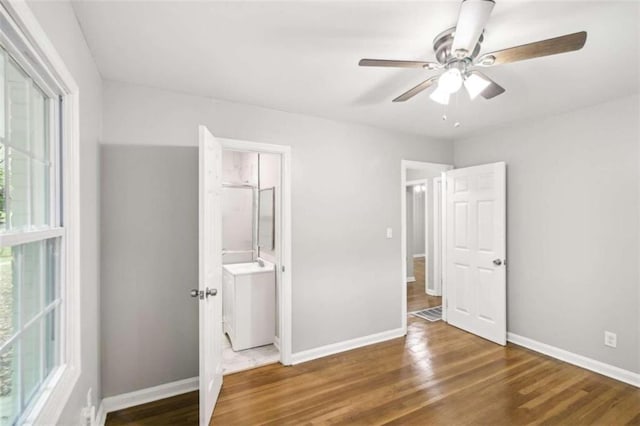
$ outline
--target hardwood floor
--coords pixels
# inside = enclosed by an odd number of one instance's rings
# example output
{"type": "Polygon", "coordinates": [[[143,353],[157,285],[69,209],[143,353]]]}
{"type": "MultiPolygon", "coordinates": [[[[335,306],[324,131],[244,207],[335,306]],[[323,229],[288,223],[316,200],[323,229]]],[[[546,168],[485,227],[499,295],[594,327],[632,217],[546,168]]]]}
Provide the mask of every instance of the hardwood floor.
{"type": "Polygon", "coordinates": [[[407,284],[407,312],[417,311],[422,309],[441,305],[441,297],[436,297],[425,294],[425,276],[424,272],[425,262],[425,257],[414,258],[414,275],[416,279],[415,281],[407,284]]]}
{"type": "MultiPolygon", "coordinates": [[[[444,425],[473,424],[494,425],[549,424],[576,425],[640,425],[640,390],[628,385],[513,345],[501,347],[441,322],[430,323],[410,316],[408,336],[290,367],[277,364],[226,376],[224,384],[211,424],[220,425],[243,425],[266,424],[291,425],[318,423],[343,424],[421,424],[444,425]]],[[[125,425],[196,424],[198,412],[197,392],[187,394],[109,414],[107,425],[125,425]]]]}
{"type": "MultiPolygon", "coordinates": [[[[275,364],[226,376],[221,394],[211,421],[212,425],[387,424],[410,425],[523,425],[528,424],[565,425],[640,425],[640,389],[510,344],[502,347],[441,322],[432,323],[413,317],[408,317],[408,336],[289,367],[275,364]]],[[[196,425],[198,420],[198,393],[193,392],[108,414],[107,425],[196,425]]],[[[425,301],[438,304],[437,298],[421,298],[419,284],[415,288],[415,306],[425,301]]]]}

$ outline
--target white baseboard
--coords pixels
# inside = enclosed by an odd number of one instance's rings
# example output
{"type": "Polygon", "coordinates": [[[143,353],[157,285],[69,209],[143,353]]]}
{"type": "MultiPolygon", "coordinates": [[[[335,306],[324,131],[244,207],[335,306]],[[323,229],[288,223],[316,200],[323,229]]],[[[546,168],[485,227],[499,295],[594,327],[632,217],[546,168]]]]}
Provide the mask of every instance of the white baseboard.
{"type": "Polygon", "coordinates": [[[407,283],[415,282],[416,280],[417,279],[413,276],[409,276],[411,277],[407,277],[407,283]]]}
{"type": "Polygon", "coordinates": [[[193,377],[152,387],[110,397],[104,398],[98,411],[97,419],[102,418],[98,425],[103,426],[107,414],[111,412],[162,399],[193,391],[198,390],[199,386],[199,377],[193,377]]]}
{"type": "Polygon", "coordinates": [[[328,345],[292,354],[292,364],[297,364],[331,355],[369,345],[404,336],[405,332],[403,328],[396,329],[370,335],[349,340],[328,345]]]}
{"type": "Polygon", "coordinates": [[[507,340],[512,343],[533,350],[560,360],[577,366],[634,386],[640,387],[640,374],[636,373],[580,355],[528,338],[509,332],[507,335],[507,340]]]}
{"type": "Polygon", "coordinates": [[[431,296],[437,297],[441,296],[434,290],[432,290],[428,288],[426,290],[426,294],[430,295],[431,296]]]}
{"type": "Polygon", "coordinates": [[[279,352],[280,350],[280,340],[278,336],[274,336],[274,340],[273,343],[276,348],[279,352]]]}
{"type": "Polygon", "coordinates": [[[423,254],[415,254],[414,253],[413,258],[425,257],[425,253],[421,253],[423,254]]]}
{"type": "Polygon", "coordinates": [[[106,414],[107,414],[104,408],[104,404],[101,402],[97,411],[95,419],[95,425],[91,425],[94,426],[104,426],[106,421],[106,414]]]}

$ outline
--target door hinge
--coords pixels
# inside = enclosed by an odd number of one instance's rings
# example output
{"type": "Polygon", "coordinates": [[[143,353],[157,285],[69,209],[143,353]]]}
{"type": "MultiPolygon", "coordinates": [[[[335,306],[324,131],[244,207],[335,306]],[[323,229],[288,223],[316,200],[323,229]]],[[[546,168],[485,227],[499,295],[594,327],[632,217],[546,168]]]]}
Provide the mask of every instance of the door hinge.
{"type": "Polygon", "coordinates": [[[284,272],[285,272],[285,267],[283,264],[281,267],[281,271],[284,272]]]}

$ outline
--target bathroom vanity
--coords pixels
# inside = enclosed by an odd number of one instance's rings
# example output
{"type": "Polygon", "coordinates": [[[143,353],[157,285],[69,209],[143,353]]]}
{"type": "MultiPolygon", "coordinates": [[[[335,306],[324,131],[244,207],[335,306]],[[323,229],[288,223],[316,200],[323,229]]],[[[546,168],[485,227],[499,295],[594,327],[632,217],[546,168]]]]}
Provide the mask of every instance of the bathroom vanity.
{"type": "Polygon", "coordinates": [[[254,347],[272,344],[275,336],[275,307],[276,297],[274,264],[264,261],[262,267],[258,262],[231,264],[223,265],[223,331],[229,336],[233,350],[238,351],[254,347]]]}

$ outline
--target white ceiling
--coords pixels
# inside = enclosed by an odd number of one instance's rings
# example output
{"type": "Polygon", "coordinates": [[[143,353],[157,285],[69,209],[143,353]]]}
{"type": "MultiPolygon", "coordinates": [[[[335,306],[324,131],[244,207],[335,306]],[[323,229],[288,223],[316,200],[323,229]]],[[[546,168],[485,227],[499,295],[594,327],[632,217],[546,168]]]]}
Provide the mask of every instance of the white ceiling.
{"type": "Polygon", "coordinates": [[[332,2],[290,2],[82,1],[74,3],[75,11],[104,78],[173,90],[276,109],[360,123],[433,137],[452,138],[515,121],[570,110],[638,92],[640,83],[639,3],[604,1],[512,1],[498,0],[486,29],[483,52],[490,51],[583,30],[588,32],[587,44],[581,51],[489,68],[484,72],[507,89],[506,93],[490,101],[479,99],[471,103],[464,94],[448,111],[449,121],[442,122],[443,107],[431,101],[426,92],[404,103],[390,103],[393,98],[430,76],[433,72],[411,69],[361,68],[356,65],[362,57],[425,60],[434,59],[431,44],[438,33],[456,23],[459,1],[433,2],[332,2]],[[460,120],[462,126],[454,130],[452,120],[460,120]]]}

